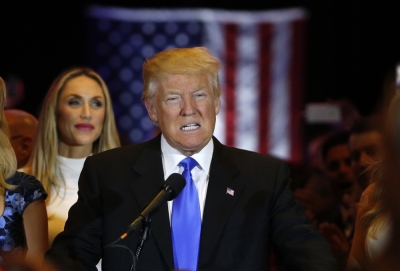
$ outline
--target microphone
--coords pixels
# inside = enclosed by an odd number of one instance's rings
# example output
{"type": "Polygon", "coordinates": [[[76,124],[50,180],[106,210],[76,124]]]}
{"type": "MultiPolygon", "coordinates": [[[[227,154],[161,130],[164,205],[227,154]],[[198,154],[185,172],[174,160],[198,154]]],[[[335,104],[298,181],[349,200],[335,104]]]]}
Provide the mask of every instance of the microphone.
{"type": "Polygon", "coordinates": [[[175,198],[182,190],[186,186],[186,181],[183,176],[177,173],[172,173],[167,179],[161,190],[151,202],[145,208],[140,214],[138,218],[128,226],[128,228],[124,234],[119,239],[123,239],[127,236],[133,231],[139,230],[142,226],[143,219],[148,215],[155,209],[166,202],[171,200],[175,198]]]}

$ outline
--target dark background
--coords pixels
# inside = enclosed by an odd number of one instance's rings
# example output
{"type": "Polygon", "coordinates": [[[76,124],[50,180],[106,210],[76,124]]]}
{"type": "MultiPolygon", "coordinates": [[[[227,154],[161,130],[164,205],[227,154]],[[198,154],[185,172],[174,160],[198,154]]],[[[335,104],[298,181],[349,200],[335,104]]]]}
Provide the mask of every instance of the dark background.
{"type": "Polygon", "coordinates": [[[46,3],[37,1],[3,1],[0,5],[0,23],[1,27],[0,40],[1,55],[0,62],[0,76],[7,80],[10,75],[17,75],[23,80],[25,87],[25,99],[18,107],[36,115],[45,93],[56,75],[69,66],[85,64],[85,8],[91,4],[136,8],[177,8],[181,7],[192,8],[215,8],[231,10],[264,10],[291,7],[305,7],[310,15],[307,30],[306,75],[305,102],[323,102],[329,99],[337,99],[348,98],[359,110],[362,115],[373,114],[382,95],[385,77],[400,59],[400,28],[399,1],[331,0],[300,1],[236,0],[234,4],[230,0],[204,1],[193,0],[147,1],[124,1],[120,0],[108,1],[71,1],[59,0],[46,3]]]}

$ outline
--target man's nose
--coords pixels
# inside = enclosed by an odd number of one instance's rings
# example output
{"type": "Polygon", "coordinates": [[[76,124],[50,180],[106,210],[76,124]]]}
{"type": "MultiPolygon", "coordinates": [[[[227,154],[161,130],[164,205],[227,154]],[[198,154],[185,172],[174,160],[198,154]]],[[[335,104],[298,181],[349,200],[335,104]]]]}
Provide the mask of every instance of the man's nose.
{"type": "Polygon", "coordinates": [[[182,107],[181,111],[182,115],[193,115],[195,112],[195,107],[193,103],[194,103],[193,99],[190,97],[184,97],[182,100],[182,107]]]}

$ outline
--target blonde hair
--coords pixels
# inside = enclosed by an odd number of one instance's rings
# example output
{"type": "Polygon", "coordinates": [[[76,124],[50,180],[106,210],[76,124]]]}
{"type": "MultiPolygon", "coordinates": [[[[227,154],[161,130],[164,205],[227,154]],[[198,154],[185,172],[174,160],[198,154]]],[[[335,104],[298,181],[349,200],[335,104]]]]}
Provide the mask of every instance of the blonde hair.
{"type": "Polygon", "coordinates": [[[6,88],[4,80],[0,76],[0,148],[1,152],[0,159],[0,186],[7,189],[15,189],[17,186],[9,184],[6,181],[7,179],[15,174],[17,167],[17,162],[15,154],[13,149],[9,140],[9,131],[4,112],[4,108],[6,97],[6,88]]]}
{"type": "Polygon", "coordinates": [[[58,193],[60,187],[65,185],[58,163],[59,148],[59,138],[56,120],[57,105],[60,94],[66,85],[70,80],[80,76],[85,76],[91,78],[99,84],[103,92],[105,99],[105,116],[102,133],[98,139],[93,144],[92,154],[95,154],[110,149],[115,148],[120,146],[120,142],[116,127],[110,94],[106,85],[101,76],[91,69],[86,67],[75,67],[67,70],[60,74],[52,83],[46,95],[38,118],[39,123],[34,146],[31,157],[31,174],[36,176],[42,183],[50,198],[51,188],[54,187],[58,193]]]}
{"type": "Polygon", "coordinates": [[[374,182],[375,188],[373,196],[372,194],[372,199],[374,203],[371,209],[365,213],[360,222],[368,228],[367,232],[367,236],[376,239],[378,233],[387,225],[389,216],[386,210],[384,197],[385,191],[385,187],[380,184],[382,184],[381,178],[374,182]]]}
{"type": "Polygon", "coordinates": [[[195,47],[191,48],[176,48],[165,50],[157,54],[153,57],[145,61],[143,68],[143,77],[144,81],[143,86],[142,100],[150,99],[154,96],[156,89],[156,84],[166,76],[172,74],[196,75],[206,73],[210,81],[215,98],[219,98],[222,92],[219,81],[218,72],[220,68],[220,64],[219,60],[212,56],[206,47],[195,47]]]}

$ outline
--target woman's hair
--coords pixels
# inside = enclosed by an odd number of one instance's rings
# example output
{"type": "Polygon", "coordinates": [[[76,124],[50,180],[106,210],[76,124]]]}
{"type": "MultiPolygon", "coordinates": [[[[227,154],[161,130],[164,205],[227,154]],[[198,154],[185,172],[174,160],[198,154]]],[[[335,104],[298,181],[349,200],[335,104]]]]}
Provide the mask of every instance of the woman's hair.
{"type": "Polygon", "coordinates": [[[0,159],[0,186],[7,189],[13,189],[17,187],[15,185],[11,185],[6,183],[6,179],[14,175],[17,169],[17,162],[16,158],[15,153],[9,140],[9,131],[7,123],[5,117],[4,112],[4,108],[6,97],[6,89],[4,80],[0,76],[0,152],[1,150],[0,159]]]}
{"type": "Polygon", "coordinates": [[[215,98],[219,98],[222,91],[219,82],[218,72],[220,68],[220,64],[219,60],[212,56],[206,47],[194,47],[192,48],[175,48],[162,51],[146,61],[143,66],[143,77],[144,81],[143,86],[142,100],[150,99],[154,96],[156,89],[156,85],[161,79],[167,75],[176,74],[192,75],[207,74],[214,93],[215,98]]]}
{"type": "Polygon", "coordinates": [[[375,181],[371,181],[372,184],[375,185],[375,189],[371,199],[367,200],[373,200],[374,203],[371,209],[364,214],[361,221],[368,229],[367,236],[375,239],[377,235],[387,224],[388,215],[385,209],[385,201],[383,200],[385,192],[385,188],[382,184],[383,173],[381,168],[383,159],[380,161],[375,161],[369,166],[369,170],[371,170],[371,178],[375,181]]]}
{"type": "Polygon", "coordinates": [[[112,103],[108,88],[100,75],[91,69],[86,67],[76,67],[67,70],[60,74],[52,83],[46,95],[42,105],[38,120],[39,124],[31,157],[31,174],[36,176],[42,182],[45,189],[50,196],[52,186],[58,192],[60,187],[65,185],[58,163],[59,147],[59,136],[57,128],[56,118],[58,101],[60,94],[70,80],[81,76],[85,76],[91,78],[99,84],[103,92],[105,99],[105,115],[102,132],[99,138],[93,144],[92,154],[95,154],[110,149],[115,148],[120,146],[120,142],[115,123],[114,115],[112,107],[112,103]]]}

